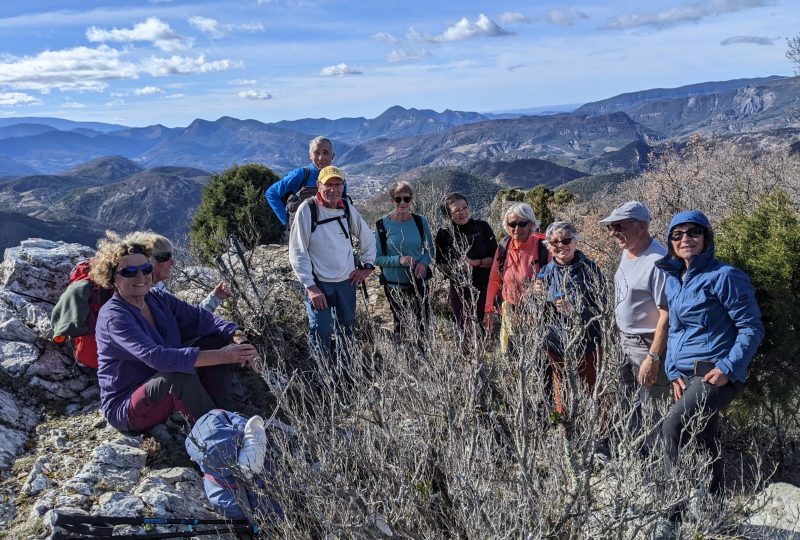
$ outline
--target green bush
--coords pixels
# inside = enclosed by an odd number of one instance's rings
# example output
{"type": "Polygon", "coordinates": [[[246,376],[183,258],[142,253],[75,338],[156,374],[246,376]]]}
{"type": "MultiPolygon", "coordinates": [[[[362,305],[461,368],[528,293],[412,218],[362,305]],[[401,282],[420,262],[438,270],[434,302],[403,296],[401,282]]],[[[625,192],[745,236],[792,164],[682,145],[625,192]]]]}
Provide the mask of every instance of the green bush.
{"type": "Polygon", "coordinates": [[[753,282],[765,329],[765,338],[750,368],[744,397],[752,406],[767,400],[774,403],[787,403],[796,391],[800,382],[797,366],[797,359],[800,352],[800,340],[796,328],[800,315],[800,214],[786,194],[777,192],[760,199],[752,212],[736,212],[723,219],[717,230],[716,253],[719,258],[746,272],[753,282]]]}
{"type": "Polygon", "coordinates": [[[283,226],[268,205],[264,193],[267,188],[280,178],[268,168],[257,163],[230,167],[217,175],[213,176],[203,191],[201,202],[193,218],[190,228],[190,236],[193,252],[204,264],[213,264],[213,256],[226,250],[228,235],[236,234],[248,250],[257,245],[274,242],[280,240],[283,230],[283,226]]]}

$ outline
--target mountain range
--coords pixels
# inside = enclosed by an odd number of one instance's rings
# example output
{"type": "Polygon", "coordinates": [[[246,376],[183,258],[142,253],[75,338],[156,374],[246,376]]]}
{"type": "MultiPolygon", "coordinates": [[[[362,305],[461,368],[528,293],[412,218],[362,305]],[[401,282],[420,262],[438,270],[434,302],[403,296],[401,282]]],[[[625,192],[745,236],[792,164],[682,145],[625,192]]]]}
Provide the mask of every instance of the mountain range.
{"type": "Polygon", "coordinates": [[[211,174],[233,165],[254,162],[265,164],[279,174],[308,162],[308,140],[321,133],[334,140],[335,163],[347,171],[350,195],[365,201],[390,180],[400,175],[433,183],[436,178],[453,189],[469,190],[470,184],[479,181],[481,197],[503,187],[568,186],[587,196],[602,183],[614,182],[643,170],[661,141],[681,143],[693,134],[731,139],[742,145],[761,149],[794,144],[800,152],[800,78],[768,77],[703,83],[676,88],[632,92],[580,106],[572,112],[552,112],[528,115],[390,108],[376,118],[304,119],[271,123],[225,117],[213,121],[198,119],[185,127],[166,127],[159,124],[143,127],[31,117],[0,119],[0,203],[7,213],[0,215],[2,227],[15,219],[9,212],[25,215],[31,228],[36,223],[72,225],[94,234],[108,227],[120,230],[148,227],[179,239],[186,234],[190,217],[211,174]]]}

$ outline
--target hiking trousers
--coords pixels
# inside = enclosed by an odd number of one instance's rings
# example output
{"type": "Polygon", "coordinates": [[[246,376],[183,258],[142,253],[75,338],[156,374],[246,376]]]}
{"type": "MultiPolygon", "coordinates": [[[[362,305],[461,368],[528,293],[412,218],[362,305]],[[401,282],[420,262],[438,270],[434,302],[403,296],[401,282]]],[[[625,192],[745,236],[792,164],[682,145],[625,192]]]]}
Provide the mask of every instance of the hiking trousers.
{"type": "Polygon", "coordinates": [[[720,448],[718,438],[719,412],[727,407],[743,388],[743,384],[738,382],[730,382],[720,387],[704,382],[701,376],[683,377],[688,383],[681,398],[674,405],[665,419],[662,430],[669,463],[674,464],[678,457],[680,449],[689,439],[693,428],[701,447],[710,453],[713,462],[711,483],[708,490],[712,493],[716,493],[723,487],[724,473],[724,465],[720,457],[720,448]],[[705,424],[701,420],[700,425],[691,426],[698,416],[702,416],[705,424]]]}
{"type": "Polygon", "coordinates": [[[331,358],[331,340],[334,335],[334,327],[339,330],[337,338],[350,336],[355,325],[356,309],[356,286],[352,285],[349,280],[338,282],[327,282],[317,281],[316,285],[325,293],[328,308],[319,310],[314,308],[307,295],[304,301],[308,317],[310,334],[309,338],[311,349],[318,357],[331,358]]]}

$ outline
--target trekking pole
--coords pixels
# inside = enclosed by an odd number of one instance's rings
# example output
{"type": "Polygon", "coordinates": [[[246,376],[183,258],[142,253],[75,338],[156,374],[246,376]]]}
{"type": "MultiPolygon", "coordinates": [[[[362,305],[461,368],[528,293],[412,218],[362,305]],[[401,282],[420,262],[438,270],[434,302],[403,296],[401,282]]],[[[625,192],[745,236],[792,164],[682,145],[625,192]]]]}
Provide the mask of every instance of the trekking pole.
{"type": "Polygon", "coordinates": [[[229,237],[230,244],[242,264],[245,274],[255,294],[256,298],[260,301],[260,294],[253,280],[248,264],[246,260],[244,251],[237,237],[233,233],[229,237]]]}
{"type": "Polygon", "coordinates": [[[54,533],[54,540],[58,538],[105,537],[112,537],[113,529],[116,525],[186,525],[188,530],[169,533],[150,533],[143,535],[113,536],[114,539],[127,538],[131,539],[180,538],[202,535],[216,534],[227,531],[238,532],[248,532],[252,536],[258,532],[258,527],[243,519],[235,520],[217,519],[138,517],[108,516],[99,516],[68,514],[55,511],[51,520],[52,526],[62,528],[68,533],[80,536],[67,536],[58,531],[54,533]],[[211,529],[198,531],[193,528],[200,525],[209,525],[216,526],[211,529]]]}
{"type": "Polygon", "coordinates": [[[227,264],[226,264],[222,255],[218,254],[214,259],[220,271],[227,280],[231,283],[234,288],[243,298],[246,304],[250,310],[255,312],[255,310],[248,298],[246,293],[236,279],[232,270],[228,268],[227,264]]]}

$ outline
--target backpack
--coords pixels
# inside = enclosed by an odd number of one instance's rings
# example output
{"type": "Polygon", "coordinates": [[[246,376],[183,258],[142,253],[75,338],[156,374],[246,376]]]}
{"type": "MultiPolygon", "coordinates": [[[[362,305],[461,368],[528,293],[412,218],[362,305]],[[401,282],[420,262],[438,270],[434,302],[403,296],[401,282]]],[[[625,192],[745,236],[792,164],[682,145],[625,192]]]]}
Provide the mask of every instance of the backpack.
{"type": "MultiPolygon", "coordinates": [[[[546,238],[545,234],[539,233],[531,233],[537,244],[537,257],[534,261],[534,270],[537,274],[552,258],[552,256],[544,242],[546,238]]],[[[501,276],[503,275],[507,253],[508,245],[511,239],[511,236],[506,236],[499,242],[497,250],[498,271],[501,276]]]]}
{"type": "Polygon", "coordinates": [[[300,182],[291,188],[288,195],[283,200],[286,207],[287,215],[287,230],[290,230],[295,218],[298,209],[301,203],[307,199],[316,195],[317,191],[317,187],[308,187],[306,184],[310,176],[310,169],[307,167],[303,167],[303,174],[300,178],[300,182]]]}
{"type": "Polygon", "coordinates": [[[53,341],[59,344],[64,344],[69,339],[76,361],[87,367],[96,369],[98,365],[98,357],[95,330],[99,310],[113,295],[113,289],[107,289],[102,287],[90,280],[89,273],[91,269],[90,261],[85,260],[78,263],[70,273],[70,284],[65,292],[61,296],[53,310],[51,320],[55,334],[53,341]]]}
{"type": "MultiPolygon", "coordinates": [[[[380,218],[375,225],[377,230],[382,251],[382,253],[387,254],[387,232],[383,220],[385,218],[380,218]]],[[[419,234],[423,246],[426,242],[422,218],[419,214],[411,213],[419,234]]],[[[384,285],[388,284],[397,285],[408,285],[404,283],[389,282],[381,272],[379,279],[380,283],[384,285]]],[[[433,274],[430,265],[429,265],[426,270],[425,280],[431,279],[433,274]]]]}
{"type": "Polygon", "coordinates": [[[275,462],[279,454],[275,444],[267,432],[267,448],[264,471],[248,483],[244,479],[237,465],[247,419],[239,414],[221,409],[214,409],[200,417],[185,440],[185,447],[190,459],[198,464],[204,475],[204,487],[208,499],[227,519],[248,519],[247,515],[263,517],[266,512],[278,517],[283,517],[283,511],[279,504],[264,493],[268,481],[273,483],[276,479],[276,467],[275,462]],[[240,505],[246,502],[249,507],[243,510],[240,505]],[[257,492],[247,488],[257,487],[257,492]]]}

